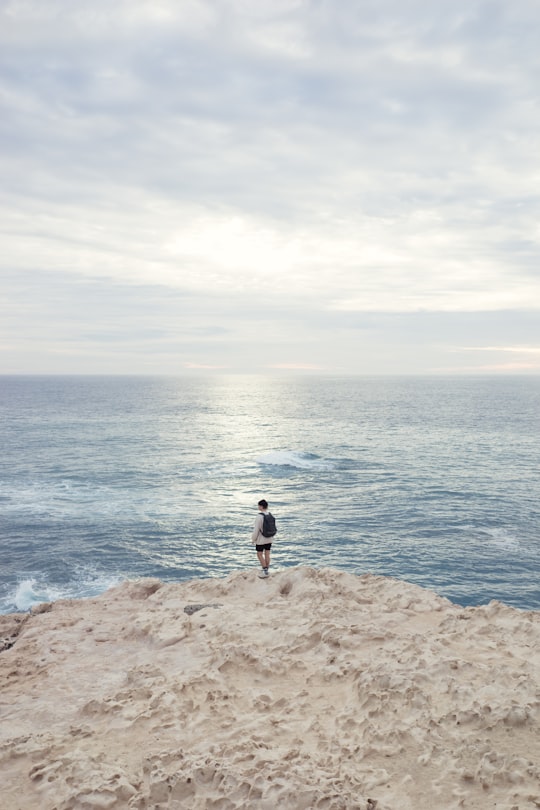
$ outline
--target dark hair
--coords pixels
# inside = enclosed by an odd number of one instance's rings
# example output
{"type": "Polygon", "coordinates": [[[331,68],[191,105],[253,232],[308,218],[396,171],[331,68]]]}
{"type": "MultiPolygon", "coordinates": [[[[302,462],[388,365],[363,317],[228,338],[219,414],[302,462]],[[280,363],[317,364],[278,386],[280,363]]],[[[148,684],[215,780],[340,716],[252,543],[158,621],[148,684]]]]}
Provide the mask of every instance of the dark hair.
{"type": "Polygon", "coordinates": [[[268,508],[268,504],[266,500],[265,499],[261,499],[258,503],[258,506],[264,507],[262,508],[266,510],[268,508]]]}

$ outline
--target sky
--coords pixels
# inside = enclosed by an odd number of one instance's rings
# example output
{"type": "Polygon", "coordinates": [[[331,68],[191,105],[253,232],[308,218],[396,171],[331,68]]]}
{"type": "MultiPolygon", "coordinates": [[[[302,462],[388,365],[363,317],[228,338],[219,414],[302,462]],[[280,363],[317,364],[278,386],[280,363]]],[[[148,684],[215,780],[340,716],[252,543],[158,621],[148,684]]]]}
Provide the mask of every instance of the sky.
{"type": "Polygon", "coordinates": [[[123,0],[0,0],[0,374],[203,374],[208,372],[283,374],[536,374],[540,373],[540,6],[538,0],[123,0]]]}

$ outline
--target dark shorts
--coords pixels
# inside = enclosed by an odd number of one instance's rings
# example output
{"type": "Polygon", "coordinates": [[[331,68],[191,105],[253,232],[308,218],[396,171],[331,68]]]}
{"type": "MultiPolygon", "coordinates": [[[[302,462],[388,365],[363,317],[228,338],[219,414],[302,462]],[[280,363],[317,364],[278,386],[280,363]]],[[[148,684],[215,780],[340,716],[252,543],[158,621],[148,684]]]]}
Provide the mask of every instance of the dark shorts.
{"type": "Polygon", "coordinates": [[[268,552],[271,548],[272,543],[267,543],[263,544],[257,544],[256,547],[256,552],[260,552],[264,550],[268,550],[268,552]]]}

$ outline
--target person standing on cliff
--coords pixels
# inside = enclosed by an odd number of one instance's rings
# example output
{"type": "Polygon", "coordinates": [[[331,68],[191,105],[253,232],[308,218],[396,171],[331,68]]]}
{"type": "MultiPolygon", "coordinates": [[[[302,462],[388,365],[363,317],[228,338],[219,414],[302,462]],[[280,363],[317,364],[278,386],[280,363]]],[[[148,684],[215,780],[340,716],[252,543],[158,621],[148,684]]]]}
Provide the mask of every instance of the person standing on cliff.
{"type": "Polygon", "coordinates": [[[255,546],[257,554],[262,570],[258,577],[265,578],[269,576],[269,572],[271,549],[273,538],[277,531],[274,518],[268,509],[268,503],[265,499],[261,499],[258,503],[259,513],[256,518],[251,538],[252,542],[255,546]]]}

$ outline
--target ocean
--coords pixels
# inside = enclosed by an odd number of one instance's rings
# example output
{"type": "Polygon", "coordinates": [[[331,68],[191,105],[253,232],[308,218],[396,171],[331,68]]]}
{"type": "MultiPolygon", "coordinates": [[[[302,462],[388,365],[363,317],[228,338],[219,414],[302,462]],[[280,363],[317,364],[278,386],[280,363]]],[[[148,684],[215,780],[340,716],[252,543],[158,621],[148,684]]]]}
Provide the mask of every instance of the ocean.
{"type": "Polygon", "coordinates": [[[540,609],[540,377],[324,377],[308,376],[102,377],[4,376],[0,378],[0,418],[2,446],[0,461],[0,612],[25,611],[38,602],[93,596],[126,578],[155,577],[168,581],[221,576],[257,565],[250,537],[259,498],[266,498],[279,526],[272,558],[273,571],[297,565],[330,566],[355,574],[372,573],[405,580],[431,589],[461,605],[479,605],[495,599],[522,609],[540,609]]]}

